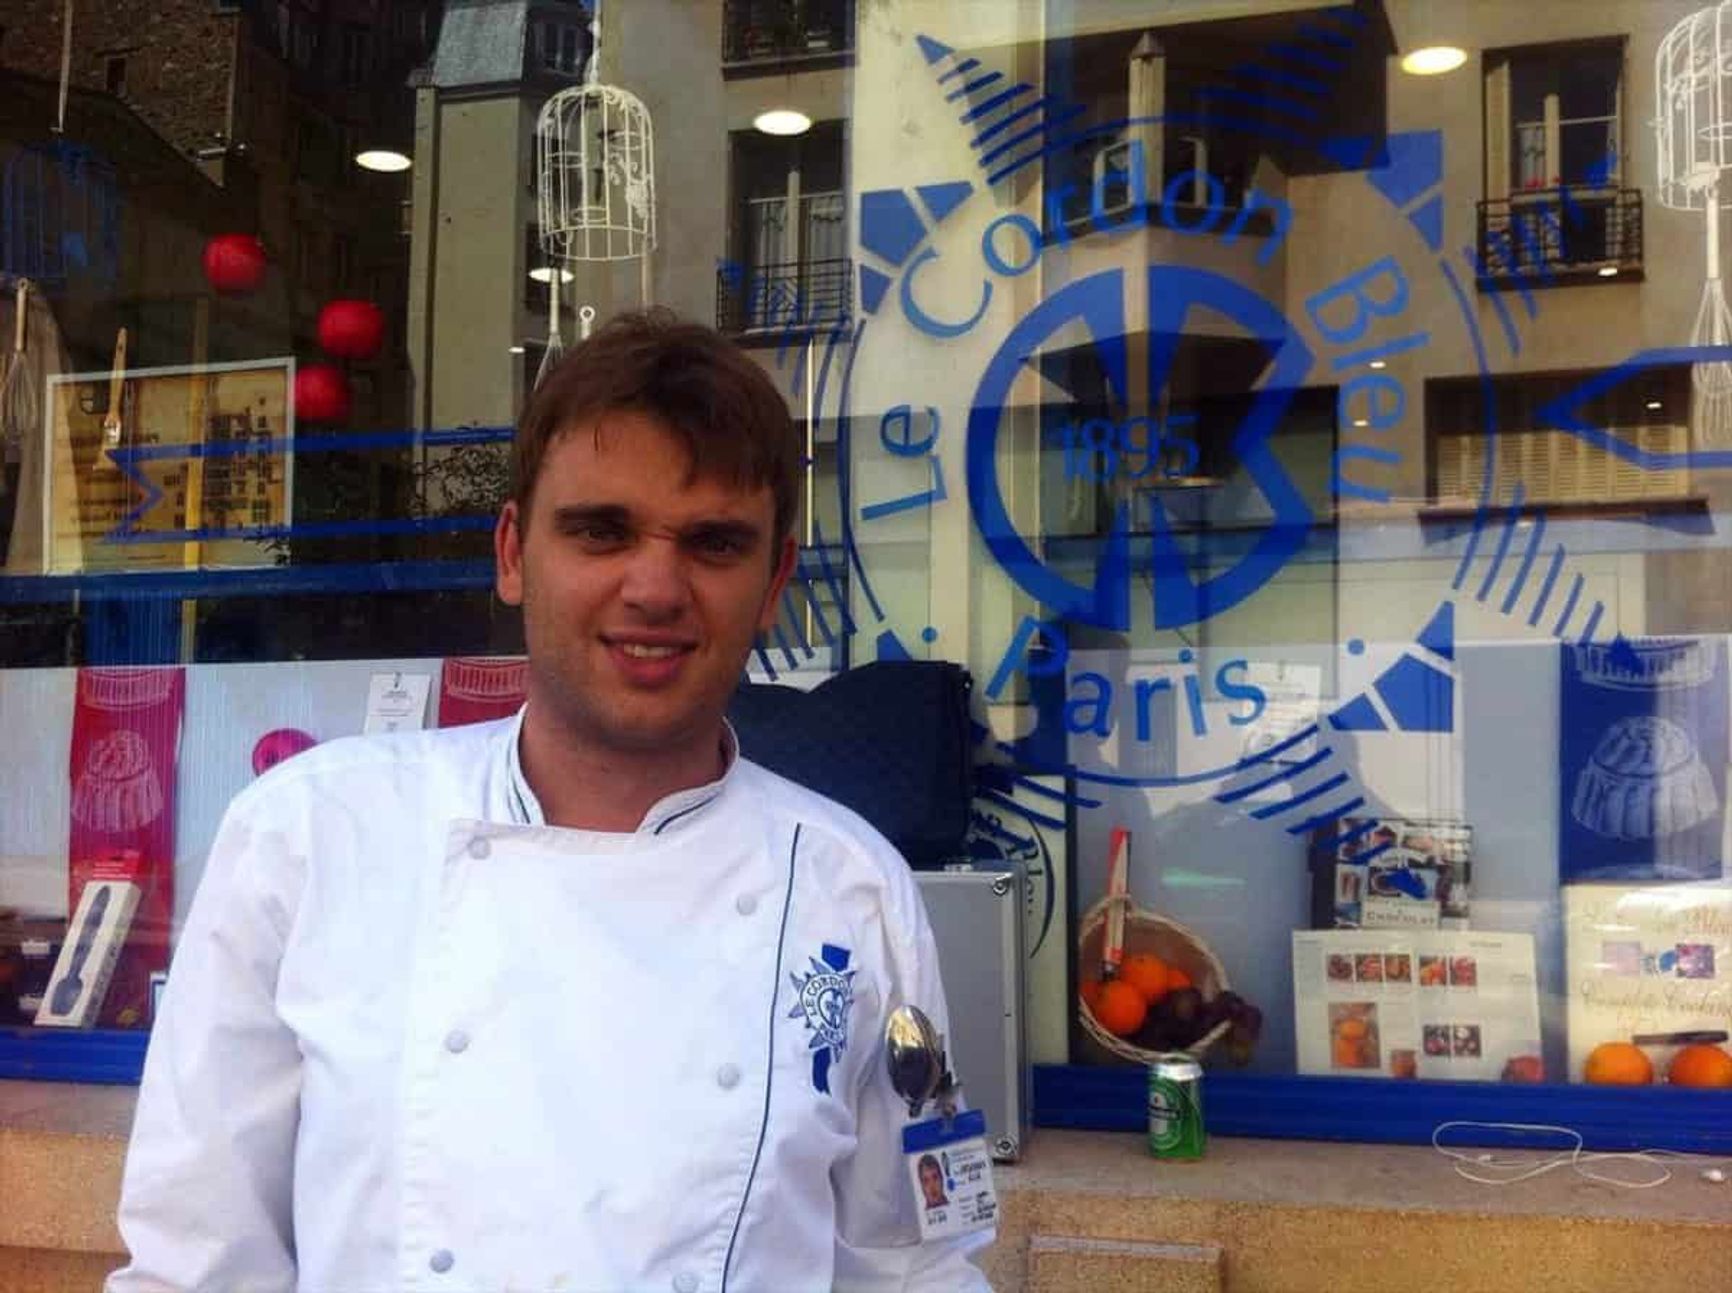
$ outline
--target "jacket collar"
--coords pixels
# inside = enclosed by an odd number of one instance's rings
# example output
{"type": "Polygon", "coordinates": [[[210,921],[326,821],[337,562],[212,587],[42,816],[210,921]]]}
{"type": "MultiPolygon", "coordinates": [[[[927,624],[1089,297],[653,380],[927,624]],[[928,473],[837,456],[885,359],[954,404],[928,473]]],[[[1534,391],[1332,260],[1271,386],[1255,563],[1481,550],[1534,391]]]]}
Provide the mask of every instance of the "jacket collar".
{"type": "MultiPolygon", "coordinates": [[[[702,810],[714,803],[732,780],[739,762],[738,737],[731,724],[724,719],[722,742],[724,769],[719,777],[705,784],[676,791],[653,804],[636,829],[636,833],[659,835],[676,831],[707,816],[702,810]]],[[[527,707],[521,706],[509,725],[503,745],[509,818],[516,825],[543,827],[548,826],[541,806],[522,769],[520,754],[521,731],[527,707]]]]}

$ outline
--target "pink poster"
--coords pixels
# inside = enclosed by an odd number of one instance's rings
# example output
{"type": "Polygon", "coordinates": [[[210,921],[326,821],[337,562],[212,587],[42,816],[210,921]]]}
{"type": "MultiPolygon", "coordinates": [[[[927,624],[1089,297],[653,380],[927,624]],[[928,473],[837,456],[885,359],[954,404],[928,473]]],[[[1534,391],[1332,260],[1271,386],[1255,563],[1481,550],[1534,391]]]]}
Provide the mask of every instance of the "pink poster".
{"type": "Polygon", "coordinates": [[[141,1027],[147,1022],[151,973],[167,968],[172,915],[177,759],[185,696],[185,671],[178,667],[88,668],[79,670],[70,751],[69,911],[76,911],[85,885],[92,879],[130,879],[141,891],[131,934],[121,955],[97,1022],[106,1027],[141,1027]]]}
{"type": "Polygon", "coordinates": [[[437,725],[442,728],[509,717],[523,704],[526,685],[527,661],[521,657],[453,657],[446,660],[442,672],[437,725]]]}

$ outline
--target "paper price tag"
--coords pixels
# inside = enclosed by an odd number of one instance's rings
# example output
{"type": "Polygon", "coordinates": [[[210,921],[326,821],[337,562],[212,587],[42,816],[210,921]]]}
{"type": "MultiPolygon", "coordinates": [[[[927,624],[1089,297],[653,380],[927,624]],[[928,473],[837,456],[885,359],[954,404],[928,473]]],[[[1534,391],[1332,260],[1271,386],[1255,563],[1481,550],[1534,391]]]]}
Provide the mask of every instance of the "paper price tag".
{"type": "Polygon", "coordinates": [[[942,1117],[907,1126],[903,1132],[903,1151],[923,1240],[966,1234],[996,1225],[998,1205],[992,1175],[992,1161],[986,1142],[986,1123],[981,1111],[966,1111],[947,1123],[942,1117]]]}
{"type": "Polygon", "coordinates": [[[363,732],[368,734],[401,731],[422,730],[425,726],[426,707],[431,685],[431,675],[393,672],[373,674],[370,681],[363,732]]]}

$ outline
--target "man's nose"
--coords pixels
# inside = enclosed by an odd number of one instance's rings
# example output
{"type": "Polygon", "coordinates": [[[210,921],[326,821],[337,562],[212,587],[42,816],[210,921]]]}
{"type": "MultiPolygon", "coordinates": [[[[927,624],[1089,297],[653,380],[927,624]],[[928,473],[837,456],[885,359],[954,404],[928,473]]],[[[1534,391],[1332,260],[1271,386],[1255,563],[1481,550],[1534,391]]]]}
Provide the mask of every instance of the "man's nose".
{"type": "Polygon", "coordinates": [[[672,617],[682,612],[690,602],[689,566],[677,542],[668,537],[652,536],[644,539],[631,554],[622,585],[622,596],[627,604],[645,615],[660,619],[672,617]]]}

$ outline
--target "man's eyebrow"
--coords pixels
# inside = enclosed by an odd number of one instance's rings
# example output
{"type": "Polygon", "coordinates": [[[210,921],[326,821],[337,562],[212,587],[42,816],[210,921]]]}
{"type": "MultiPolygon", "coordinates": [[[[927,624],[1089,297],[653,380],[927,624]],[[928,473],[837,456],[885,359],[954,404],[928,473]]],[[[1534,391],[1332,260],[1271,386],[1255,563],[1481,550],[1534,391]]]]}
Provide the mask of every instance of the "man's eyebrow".
{"type": "MultiPolygon", "coordinates": [[[[553,510],[553,524],[561,529],[597,524],[633,528],[636,523],[632,510],[621,504],[596,503],[560,505],[553,510]]],[[[694,520],[682,527],[676,534],[681,539],[729,539],[741,544],[755,544],[763,538],[763,527],[750,521],[724,517],[694,520]]]]}
{"type": "Polygon", "coordinates": [[[762,536],[762,529],[757,524],[742,520],[720,518],[693,522],[684,528],[683,537],[710,539],[722,538],[741,543],[756,543],[762,536]]]}
{"type": "Polygon", "coordinates": [[[567,527],[576,525],[602,523],[625,526],[631,523],[631,511],[623,505],[599,503],[561,505],[554,510],[553,521],[556,526],[567,527]]]}

